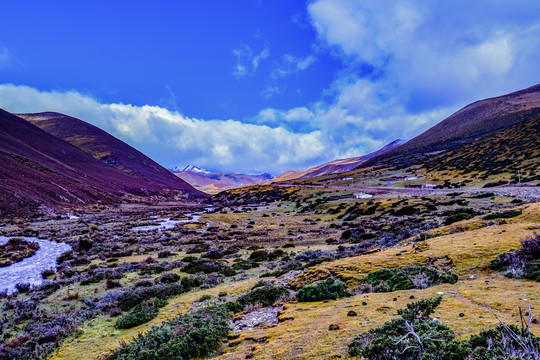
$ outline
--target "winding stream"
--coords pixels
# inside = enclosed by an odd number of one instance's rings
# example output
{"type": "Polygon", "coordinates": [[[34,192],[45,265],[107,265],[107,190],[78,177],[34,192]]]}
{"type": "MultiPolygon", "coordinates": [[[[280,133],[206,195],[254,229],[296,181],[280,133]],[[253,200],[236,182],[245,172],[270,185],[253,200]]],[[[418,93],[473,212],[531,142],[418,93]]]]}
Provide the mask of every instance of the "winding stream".
{"type": "Polygon", "coordinates": [[[190,219],[180,220],[162,219],[158,224],[134,227],[130,230],[135,231],[148,231],[155,230],[162,231],[173,228],[176,224],[181,223],[198,222],[201,216],[199,215],[187,215],[192,217],[190,219]]]}
{"type": "MultiPolygon", "coordinates": [[[[71,246],[67,244],[41,239],[34,237],[19,237],[27,242],[38,242],[40,246],[39,250],[32,256],[24,259],[20,262],[11,265],[7,267],[0,268],[0,291],[6,290],[9,295],[17,290],[15,286],[17,283],[37,285],[41,284],[44,280],[41,275],[44,270],[51,269],[56,270],[56,261],[59,256],[65,252],[71,250],[71,246]]],[[[6,244],[11,237],[0,236],[0,245],[6,244]]]]}

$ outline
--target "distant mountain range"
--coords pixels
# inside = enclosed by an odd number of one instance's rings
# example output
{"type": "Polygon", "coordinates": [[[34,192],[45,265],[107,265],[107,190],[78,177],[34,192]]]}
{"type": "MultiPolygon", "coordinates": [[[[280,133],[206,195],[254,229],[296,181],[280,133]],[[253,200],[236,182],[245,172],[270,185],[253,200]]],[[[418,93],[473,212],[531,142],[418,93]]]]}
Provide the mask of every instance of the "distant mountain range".
{"type": "Polygon", "coordinates": [[[267,183],[276,183],[303,178],[310,178],[325,175],[336,174],[352,170],[374,157],[399,147],[407,141],[398,139],[388,144],[376,151],[363,156],[334,160],[305,170],[289,171],[279,175],[267,183]]]}
{"type": "Polygon", "coordinates": [[[200,197],[204,195],[140,152],[102,130],[81,120],[57,113],[19,114],[15,115],[0,109],[0,201],[0,217],[26,216],[31,214],[62,211],[98,204],[108,205],[130,197],[167,196],[185,196],[200,197]]]}
{"type": "Polygon", "coordinates": [[[211,172],[202,168],[192,165],[188,165],[184,167],[174,167],[170,170],[178,177],[190,184],[197,189],[210,194],[214,194],[224,190],[236,188],[263,182],[272,179],[272,175],[265,173],[258,175],[252,175],[229,173],[211,172]]]}
{"type": "Polygon", "coordinates": [[[188,165],[184,167],[180,167],[176,166],[169,170],[172,171],[170,172],[177,173],[187,171],[189,172],[202,174],[205,173],[211,173],[211,172],[205,169],[198,167],[194,165],[188,164],[188,165]]]}

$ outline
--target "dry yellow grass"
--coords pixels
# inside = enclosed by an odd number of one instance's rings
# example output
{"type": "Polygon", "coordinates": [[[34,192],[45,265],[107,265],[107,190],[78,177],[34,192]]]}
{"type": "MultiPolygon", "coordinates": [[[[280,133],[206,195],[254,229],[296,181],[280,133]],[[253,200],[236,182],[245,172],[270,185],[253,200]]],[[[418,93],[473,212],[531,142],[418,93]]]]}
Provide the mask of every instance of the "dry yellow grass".
{"type": "MultiPolygon", "coordinates": [[[[223,354],[216,359],[244,359],[246,353],[253,349],[255,359],[327,359],[334,355],[339,355],[346,358],[348,344],[359,334],[371,328],[377,327],[396,316],[397,309],[405,307],[407,303],[423,298],[436,296],[440,293],[444,293],[442,303],[434,315],[443,323],[453,329],[460,338],[467,338],[472,334],[496,325],[497,321],[485,305],[494,309],[500,317],[509,323],[517,323],[517,305],[526,306],[529,302],[539,307],[540,296],[538,283],[511,280],[497,276],[484,275],[478,278],[463,280],[453,285],[447,284],[423,290],[400,291],[389,293],[373,293],[327,302],[287,304],[281,318],[295,318],[285,321],[274,327],[246,332],[225,349],[223,354]],[[329,324],[339,324],[340,330],[329,331],[329,324]],[[349,310],[357,311],[358,317],[346,316],[349,310]],[[267,338],[265,342],[259,343],[255,339],[267,338]],[[410,300],[412,294],[416,299],[410,300]]],[[[540,334],[540,325],[533,325],[535,333],[540,334]]]]}

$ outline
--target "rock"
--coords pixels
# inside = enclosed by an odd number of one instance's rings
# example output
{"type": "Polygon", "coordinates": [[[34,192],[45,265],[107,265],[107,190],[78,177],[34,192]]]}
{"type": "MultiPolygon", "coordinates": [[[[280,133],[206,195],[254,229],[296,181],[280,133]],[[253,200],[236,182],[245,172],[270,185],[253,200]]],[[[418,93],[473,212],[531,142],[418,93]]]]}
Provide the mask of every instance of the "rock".
{"type": "Polygon", "coordinates": [[[253,358],[254,354],[251,352],[250,352],[246,354],[245,357],[246,359],[250,359],[253,358]]]}
{"type": "Polygon", "coordinates": [[[351,310],[347,313],[347,316],[354,317],[358,316],[358,315],[355,311],[351,310]]]}
{"type": "Polygon", "coordinates": [[[367,304],[368,303],[364,301],[363,300],[362,305],[366,306],[367,304]]]}
{"type": "Polygon", "coordinates": [[[415,298],[414,295],[412,295],[408,298],[410,299],[414,299],[415,298]]]}
{"type": "Polygon", "coordinates": [[[329,329],[330,330],[339,330],[340,328],[341,327],[337,324],[330,324],[329,329]]]}

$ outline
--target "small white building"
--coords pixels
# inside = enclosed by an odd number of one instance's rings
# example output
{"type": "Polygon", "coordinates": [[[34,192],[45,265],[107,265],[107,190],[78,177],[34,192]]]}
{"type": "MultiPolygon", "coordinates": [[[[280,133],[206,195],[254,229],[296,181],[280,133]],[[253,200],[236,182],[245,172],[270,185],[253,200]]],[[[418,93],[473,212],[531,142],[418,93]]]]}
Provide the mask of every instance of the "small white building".
{"type": "Polygon", "coordinates": [[[409,181],[418,179],[418,177],[414,176],[407,176],[409,177],[405,177],[404,181],[405,179],[405,181],[409,181]]]}
{"type": "Polygon", "coordinates": [[[351,177],[346,177],[341,179],[344,181],[349,181],[354,179],[351,177]]]}
{"type": "Polygon", "coordinates": [[[354,197],[358,199],[366,198],[370,198],[374,196],[373,195],[361,192],[362,193],[354,193],[354,197]]]}

